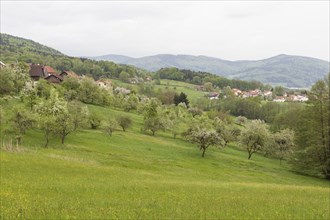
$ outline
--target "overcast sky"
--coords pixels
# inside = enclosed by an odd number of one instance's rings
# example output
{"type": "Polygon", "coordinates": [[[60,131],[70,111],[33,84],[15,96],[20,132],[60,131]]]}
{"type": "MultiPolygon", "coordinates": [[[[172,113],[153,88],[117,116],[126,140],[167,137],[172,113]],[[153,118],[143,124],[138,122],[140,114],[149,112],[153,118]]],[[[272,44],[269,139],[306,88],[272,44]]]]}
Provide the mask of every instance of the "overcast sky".
{"type": "Polygon", "coordinates": [[[69,2],[57,1],[33,1],[13,2],[1,0],[1,32],[33,40],[54,48],[68,55],[75,56],[94,56],[108,54],[118,54],[138,57],[159,54],[177,54],[206,55],[230,60],[255,59],[262,59],[281,54],[309,56],[329,61],[329,1],[274,1],[270,2],[252,1],[222,1],[218,2],[192,1],[178,1],[156,2],[146,1],[142,2],[132,1],[73,1],[69,2]]]}

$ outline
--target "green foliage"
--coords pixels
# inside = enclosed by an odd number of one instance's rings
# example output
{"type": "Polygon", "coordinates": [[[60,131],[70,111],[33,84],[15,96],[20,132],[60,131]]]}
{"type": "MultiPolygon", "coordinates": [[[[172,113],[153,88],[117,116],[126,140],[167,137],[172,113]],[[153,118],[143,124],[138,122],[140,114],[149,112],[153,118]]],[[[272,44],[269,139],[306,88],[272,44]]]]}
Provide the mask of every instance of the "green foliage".
{"type": "Polygon", "coordinates": [[[280,161],[281,163],[283,159],[287,158],[293,153],[294,145],[294,131],[289,129],[284,129],[274,134],[275,150],[275,156],[280,159],[280,161]]]}
{"type": "Polygon", "coordinates": [[[23,63],[19,63],[14,65],[2,67],[0,69],[0,96],[7,95],[17,95],[25,88],[26,84],[31,83],[30,76],[29,78],[28,71],[28,67],[23,63]]]}
{"type": "Polygon", "coordinates": [[[188,108],[189,106],[189,100],[187,99],[187,95],[185,93],[181,92],[180,95],[175,94],[174,99],[174,104],[177,105],[181,103],[184,103],[188,108]]]}
{"type": "Polygon", "coordinates": [[[33,124],[36,121],[33,119],[33,115],[25,110],[25,109],[16,107],[18,108],[14,108],[12,118],[11,116],[10,121],[12,125],[13,132],[15,133],[15,137],[17,141],[18,144],[20,145],[22,141],[22,137],[26,132],[29,128],[31,128],[33,124]]]}
{"type": "Polygon", "coordinates": [[[54,134],[58,132],[59,128],[58,120],[63,117],[63,115],[67,113],[68,109],[67,108],[67,103],[63,100],[58,97],[58,92],[57,94],[56,90],[52,89],[50,93],[50,97],[46,100],[42,100],[38,105],[37,104],[35,110],[39,117],[38,118],[38,125],[40,129],[44,132],[45,141],[45,145],[43,146],[47,147],[49,143],[49,139],[51,134],[54,134]]]}
{"type": "Polygon", "coordinates": [[[102,121],[102,117],[99,114],[92,112],[89,115],[88,120],[91,129],[96,129],[100,126],[102,121]]]}
{"type": "Polygon", "coordinates": [[[128,82],[128,79],[130,76],[127,72],[123,71],[119,74],[119,79],[123,82],[128,82]]]}
{"type": "Polygon", "coordinates": [[[297,121],[294,128],[296,131],[297,147],[292,162],[295,168],[299,172],[306,173],[325,177],[330,180],[330,119],[329,121],[330,115],[330,85],[329,87],[330,72],[328,76],[325,80],[320,80],[314,84],[308,96],[310,101],[309,105],[300,113],[300,120],[297,121]]]}
{"type": "Polygon", "coordinates": [[[116,119],[118,123],[118,124],[122,129],[125,132],[132,124],[132,119],[128,116],[121,115],[123,116],[118,116],[116,119]]]}
{"type": "Polygon", "coordinates": [[[105,132],[110,136],[112,136],[113,132],[117,129],[118,125],[117,121],[111,118],[109,118],[105,123],[105,132]]]}
{"type": "Polygon", "coordinates": [[[250,159],[253,154],[259,151],[262,151],[263,149],[266,145],[270,138],[270,134],[268,129],[268,125],[266,124],[262,121],[258,120],[254,120],[248,123],[247,122],[245,129],[242,130],[239,139],[240,137],[240,142],[247,151],[248,153],[248,159],[250,159]]]}

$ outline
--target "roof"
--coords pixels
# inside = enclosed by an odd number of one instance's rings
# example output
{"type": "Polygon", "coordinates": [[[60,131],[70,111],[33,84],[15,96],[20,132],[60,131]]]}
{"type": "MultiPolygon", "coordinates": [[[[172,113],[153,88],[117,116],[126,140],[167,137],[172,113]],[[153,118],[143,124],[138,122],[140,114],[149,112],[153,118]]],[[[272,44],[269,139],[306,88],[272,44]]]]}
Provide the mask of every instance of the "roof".
{"type": "Polygon", "coordinates": [[[59,75],[63,77],[64,73],[65,74],[68,76],[75,78],[79,78],[79,77],[75,72],[71,71],[61,71],[63,72],[59,75]]]}
{"type": "Polygon", "coordinates": [[[63,81],[63,77],[57,74],[51,74],[46,77],[44,78],[46,79],[50,79],[48,78],[54,77],[60,80],[61,81],[63,81]]]}
{"type": "Polygon", "coordinates": [[[56,72],[53,68],[49,66],[45,66],[44,69],[46,72],[51,74],[54,73],[56,74],[56,72]]]}
{"type": "Polygon", "coordinates": [[[30,70],[29,72],[30,76],[39,76],[39,77],[43,76],[43,66],[38,64],[34,64],[30,65],[30,70]]]}

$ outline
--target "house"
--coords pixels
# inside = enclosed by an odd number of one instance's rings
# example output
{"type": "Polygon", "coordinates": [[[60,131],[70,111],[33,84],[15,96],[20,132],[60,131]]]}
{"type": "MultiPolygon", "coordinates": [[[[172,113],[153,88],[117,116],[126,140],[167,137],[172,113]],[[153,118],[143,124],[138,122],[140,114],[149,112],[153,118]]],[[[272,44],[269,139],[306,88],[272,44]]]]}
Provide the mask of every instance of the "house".
{"type": "Polygon", "coordinates": [[[44,78],[48,76],[48,74],[47,76],[44,70],[44,66],[39,64],[31,64],[30,66],[30,70],[29,72],[30,76],[34,81],[38,81],[40,78],[44,78]]]}
{"type": "Polygon", "coordinates": [[[278,96],[272,100],[275,102],[285,102],[286,101],[285,97],[281,96],[278,96]]]}
{"type": "Polygon", "coordinates": [[[48,66],[46,66],[38,64],[31,64],[29,73],[31,77],[34,81],[38,81],[40,78],[44,78],[48,77],[48,76],[53,74],[57,75],[57,73],[52,67],[48,66]]]}
{"type": "Polygon", "coordinates": [[[112,88],[112,81],[109,79],[103,78],[98,80],[97,79],[96,84],[102,88],[108,89],[106,88],[112,88]]]}
{"type": "Polygon", "coordinates": [[[62,82],[63,81],[63,77],[57,74],[49,74],[46,78],[45,76],[45,80],[49,81],[47,82],[55,83],[57,84],[62,82]]]}
{"type": "Polygon", "coordinates": [[[263,95],[266,97],[271,97],[272,95],[272,91],[268,90],[264,90],[266,91],[263,91],[263,95]]]}
{"type": "Polygon", "coordinates": [[[35,81],[37,81],[41,78],[42,79],[44,79],[52,83],[59,83],[63,81],[65,79],[60,75],[51,67],[38,64],[31,64],[29,73],[31,78],[35,81]]]}
{"type": "Polygon", "coordinates": [[[60,75],[64,80],[66,77],[70,77],[74,78],[79,79],[79,77],[75,72],[71,71],[62,71],[60,75]]]}
{"type": "Polygon", "coordinates": [[[296,95],[293,97],[293,101],[304,102],[308,101],[308,97],[301,95],[296,95]]]}
{"type": "Polygon", "coordinates": [[[208,98],[211,100],[219,99],[219,93],[217,92],[211,92],[208,94],[208,98]]]}
{"type": "Polygon", "coordinates": [[[234,88],[233,87],[232,91],[235,96],[238,96],[243,94],[241,90],[234,88]]]}

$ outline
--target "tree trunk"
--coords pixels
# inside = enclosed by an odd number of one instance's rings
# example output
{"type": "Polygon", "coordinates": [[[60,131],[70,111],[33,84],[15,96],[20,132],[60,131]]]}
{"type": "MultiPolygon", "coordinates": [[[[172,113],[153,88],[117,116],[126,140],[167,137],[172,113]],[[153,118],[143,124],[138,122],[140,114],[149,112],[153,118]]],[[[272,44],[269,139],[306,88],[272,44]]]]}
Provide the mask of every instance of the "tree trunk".
{"type": "Polygon", "coordinates": [[[248,156],[249,161],[252,155],[252,153],[248,152],[249,155],[248,156]]]}
{"type": "Polygon", "coordinates": [[[61,143],[64,144],[65,139],[66,135],[64,134],[62,134],[61,139],[61,143]]]}
{"type": "Polygon", "coordinates": [[[46,142],[44,146],[46,148],[48,146],[49,140],[49,136],[48,131],[45,135],[46,142]]]}
{"type": "Polygon", "coordinates": [[[202,148],[203,150],[202,157],[204,157],[206,149],[207,148],[202,148]]]}

